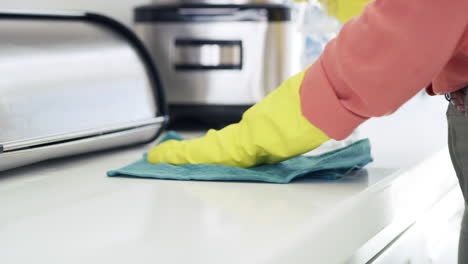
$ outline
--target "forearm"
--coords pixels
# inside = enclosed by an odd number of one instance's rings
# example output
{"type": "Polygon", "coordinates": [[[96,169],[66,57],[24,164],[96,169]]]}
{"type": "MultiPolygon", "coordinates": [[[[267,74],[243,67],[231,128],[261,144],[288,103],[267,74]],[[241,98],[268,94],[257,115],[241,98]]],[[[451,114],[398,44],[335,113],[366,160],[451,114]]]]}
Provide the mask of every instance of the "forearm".
{"type": "Polygon", "coordinates": [[[462,0],[443,1],[437,0],[377,0],[368,4],[363,14],[348,22],[337,37],[329,43],[316,64],[308,70],[301,88],[301,96],[302,110],[307,119],[331,137],[337,139],[343,139],[361,123],[371,117],[380,116],[391,113],[430,83],[433,77],[440,72],[455,50],[467,24],[468,18],[465,11],[468,7],[468,1],[462,0]]]}

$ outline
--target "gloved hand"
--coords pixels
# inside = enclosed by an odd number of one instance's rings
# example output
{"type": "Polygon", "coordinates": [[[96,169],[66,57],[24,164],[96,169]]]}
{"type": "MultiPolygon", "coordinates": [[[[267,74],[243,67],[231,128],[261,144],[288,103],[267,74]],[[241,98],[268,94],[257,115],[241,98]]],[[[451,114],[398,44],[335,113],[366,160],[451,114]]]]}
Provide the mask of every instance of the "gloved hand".
{"type": "Polygon", "coordinates": [[[151,163],[167,163],[179,165],[188,163],[197,164],[210,164],[227,165],[241,167],[250,167],[262,164],[273,164],[307,152],[327,141],[329,137],[309,122],[302,114],[301,110],[299,90],[306,72],[301,72],[286,81],[278,88],[260,102],[253,106],[245,112],[240,122],[228,126],[220,130],[211,130],[203,137],[185,141],[178,141],[172,140],[165,142],[149,151],[147,160],[151,163]]]}

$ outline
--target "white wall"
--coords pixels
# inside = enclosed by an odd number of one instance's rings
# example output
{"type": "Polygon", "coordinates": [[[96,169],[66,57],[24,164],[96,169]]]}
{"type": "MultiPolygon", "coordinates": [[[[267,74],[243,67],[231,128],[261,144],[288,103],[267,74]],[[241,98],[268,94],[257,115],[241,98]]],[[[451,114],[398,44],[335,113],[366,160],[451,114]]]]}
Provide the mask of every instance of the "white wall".
{"type": "Polygon", "coordinates": [[[431,96],[419,94],[393,114],[385,117],[378,118],[374,118],[364,123],[359,129],[359,135],[362,137],[369,137],[372,145],[372,152],[375,160],[375,164],[380,166],[398,168],[410,166],[415,163],[437,151],[447,146],[447,123],[445,114],[448,103],[443,96],[431,96]]]}
{"type": "Polygon", "coordinates": [[[112,17],[130,26],[132,25],[133,15],[133,8],[137,6],[151,2],[151,0],[0,0],[0,9],[61,9],[84,10],[98,12],[112,17]]]}

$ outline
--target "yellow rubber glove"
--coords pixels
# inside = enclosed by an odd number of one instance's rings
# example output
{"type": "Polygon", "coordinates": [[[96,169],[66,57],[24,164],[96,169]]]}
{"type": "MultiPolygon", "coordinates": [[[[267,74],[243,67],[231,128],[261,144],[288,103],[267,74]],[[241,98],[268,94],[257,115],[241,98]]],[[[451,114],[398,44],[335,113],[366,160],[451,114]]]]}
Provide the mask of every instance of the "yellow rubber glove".
{"type": "Polygon", "coordinates": [[[302,115],[299,91],[305,72],[301,72],[289,79],[260,102],[253,106],[245,112],[240,122],[228,126],[220,130],[210,130],[204,137],[183,141],[170,140],[150,150],[147,160],[151,163],[167,163],[179,165],[188,163],[195,164],[210,164],[227,165],[241,167],[250,167],[262,164],[273,164],[307,152],[319,146],[330,138],[314,126],[302,115]]]}
{"type": "Polygon", "coordinates": [[[361,14],[364,9],[366,4],[373,0],[318,0],[326,9],[329,14],[334,17],[338,19],[341,23],[345,23],[352,18],[361,14]]]}

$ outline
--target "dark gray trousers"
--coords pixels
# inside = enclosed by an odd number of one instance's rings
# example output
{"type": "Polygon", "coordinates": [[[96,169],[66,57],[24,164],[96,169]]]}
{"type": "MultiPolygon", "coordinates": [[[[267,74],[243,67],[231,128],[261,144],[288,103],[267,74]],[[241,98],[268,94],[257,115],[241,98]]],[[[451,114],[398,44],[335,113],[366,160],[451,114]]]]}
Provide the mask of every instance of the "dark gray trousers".
{"type": "Polygon", "coordinates": [[[453,165],[457,175],[465,202],[465,210],[462,222],[459,242],[458,263],[461,264],[468,264],[468,185],[468,117],[465,116],[465,113],[457,111],[453,105],[449,105],[447,112],[448,128],[448,138],[449,150],[453,165]]]}

